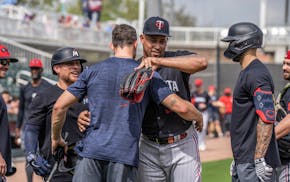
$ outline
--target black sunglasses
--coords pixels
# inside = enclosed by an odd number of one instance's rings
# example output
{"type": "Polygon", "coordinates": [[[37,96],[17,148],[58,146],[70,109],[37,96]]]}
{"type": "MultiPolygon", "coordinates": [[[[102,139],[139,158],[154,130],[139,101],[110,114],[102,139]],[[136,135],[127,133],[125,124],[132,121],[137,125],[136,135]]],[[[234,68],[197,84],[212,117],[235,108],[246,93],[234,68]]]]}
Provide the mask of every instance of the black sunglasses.
{"type": "Polygon", "coordinates": [[[0,62],[1,65],[5,66],[10,64],[10,60],[5,59],[1,59],[0,62]]]}

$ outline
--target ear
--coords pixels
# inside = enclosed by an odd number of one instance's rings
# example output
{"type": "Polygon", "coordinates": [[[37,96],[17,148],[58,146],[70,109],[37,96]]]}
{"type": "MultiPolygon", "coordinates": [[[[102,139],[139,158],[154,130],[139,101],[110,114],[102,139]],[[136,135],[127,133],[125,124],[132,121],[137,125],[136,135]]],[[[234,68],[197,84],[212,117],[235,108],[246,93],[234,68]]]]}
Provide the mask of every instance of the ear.
{"type": "Polygon", "coordinates": [[[59,74],[60,70],[60,65],[58,64],[56,65],[54,65],[53,68],[54,72],[58,74],[59,74]]]}
{"type": "Polygon", "coordinates": [[[144,35],[145,34],[142,34],[138,37],[140,38],[140,42],[143,43],[145,38],[144,35]]]}
{"type": "Polygon", "coordinates": [[[137,39],[134,43],[134,48],[137,49],[138,43],[137,39]]]}
{"type": "Polygon", "coordinates": [[[115,48],[114,47],[112,42],[111,41],[109,46],[112,50],[113,52],[115,48]]]}

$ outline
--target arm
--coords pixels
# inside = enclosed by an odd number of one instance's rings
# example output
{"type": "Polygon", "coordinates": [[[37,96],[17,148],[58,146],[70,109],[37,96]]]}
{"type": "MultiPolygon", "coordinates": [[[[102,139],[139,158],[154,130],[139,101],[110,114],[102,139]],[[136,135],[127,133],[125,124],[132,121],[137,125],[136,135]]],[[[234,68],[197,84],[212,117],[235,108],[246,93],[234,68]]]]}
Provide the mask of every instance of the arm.
{"type": "Polygon", "coordinates": [[[259,117],[257,125],[257,140],[255,154],[255,159],[264,158],[265,155],[271,140],[275,116],[274,104],[272,91],[268,91],[267,89],[263,89],[259,87],[254,91],[253,95],[253,99],[256,111],[257,116],[259,117]]]}
{"type": "Polygon", "coordinates": [[[197,73],[195,72],[201,71],[207,68],[208,62],[204,57],[199,56],[192,54],[190,55],[183,56],[169,57],[164,57],[160,58],[154,57],[149,57],[142,59],[142,60],[141,64],[135,69],[139,69],[145,66],[146,67],[151,67],[155,70],[160,67],[167,67],[174,68],[180,71],[190,74],[197,73]]]}
{"type": "Polygon", "coordinates": [[[201,131],[203,123],[203,121],[202,114],[188,101],[184,100],[175,94],[171,94],[165,98],[162,102],[162,104],[171,110],[176,113],[181,117],[186,120],[192,122],[192,121],[196,121],[198,131],[201,131]]]}
{"type": "Polygon", "coordinates": [[[52,151],[53,154],[58,145],[63,146],[65,145],[64,141],[61,136],[62,127],[63,127],[65,121],[66,113],[70,106],[74,103],[78,101],[77,97],[76,97],[69,92],[68,91],[64,91],[64,92],[58,99],[55,104],[53,108],[51,121],[52,125],[51,129],[52,151]]]}
{"type": "Polygon", "coordinates": [[[19,104],[18,115],[16,125],[16,138],[19,138],[20,136],[20,130],[23,123],[24,111],[24,104],[25,106],[24,99],[24,88],[21,87],[20,90],[19,104]]]}
{"type": "Polygon", "coordinates": [[[272,133],[273,129],[273,124],[271,123],[267,123],[263,122],[261,118],[259,118],[257,126],[257,141],[255,153],[255,159],[263,158],[265,155],[271,140],[272,133]]]}
{"type": "Polygon", "coordinates": [[[7,168],[6,162],[3,157],[1,153],[0,154],[0,180],[2,175],[3,176],[6,174],[7,168]]]}
{"type": "Polygon", "coordinates": [[[290,133],[290,121],[289,123],[290,118],[290,114],[287,114],[285,118],[283,118],[275,128],[276,139],[279,139],[286,135],[290,133]]]}

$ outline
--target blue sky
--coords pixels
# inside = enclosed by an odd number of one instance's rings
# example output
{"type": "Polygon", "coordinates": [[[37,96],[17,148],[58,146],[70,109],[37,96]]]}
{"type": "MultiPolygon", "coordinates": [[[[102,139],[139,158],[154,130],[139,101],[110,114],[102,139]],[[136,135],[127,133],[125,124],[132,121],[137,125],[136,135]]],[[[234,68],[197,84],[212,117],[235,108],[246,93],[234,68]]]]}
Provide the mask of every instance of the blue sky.
{"type": "MultiPolygon", "coordinates": [[[[240,21],[248,21],[253,22],[259,24],[260,0],[174,0],[177,7],[181,6],[185,7],[185,11],[189,14],[197,18],[197,26],[213,26],[224,27],[240,21]]],[[[266,19],[266,25],[270,26],[277,25],[284,25],[285,0],[267,0],[266,19]]],[[[170,0],[163,0],[163,2],[170,2],[170,0]]]]}

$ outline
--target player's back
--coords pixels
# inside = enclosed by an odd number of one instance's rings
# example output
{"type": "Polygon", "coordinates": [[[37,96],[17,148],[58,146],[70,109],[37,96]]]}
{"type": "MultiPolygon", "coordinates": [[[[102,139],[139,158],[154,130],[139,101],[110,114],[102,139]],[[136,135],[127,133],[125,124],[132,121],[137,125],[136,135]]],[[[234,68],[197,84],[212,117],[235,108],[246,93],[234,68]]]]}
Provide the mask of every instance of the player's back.
{"type": "MultiPolygon", "coordinates": [[[[80,75],[80,80],[86,80],[82,83],[86,84],[86,92],[88,99],[91,116],[91,123],[86,132],[86,136],[83,140],[82,150],[80,152],[80,156],[87,157],[103,160],[108,160],[116,162],[123,162],[129,165],[137,165],[136,153],[138,153],[138,142],[141,130],[141,124],[146,106],[146,99],[140,103],[136,104],[131,104],[120,96],[119,92],[121,80],[138,66],[138,63],[133,59],[111,57],[101,62],[90,67],[80,75]]],[[[82,81],[78,81],[77,85],[82,81]]],[[[74,93],[71,88],[72,93],[74,93]]]]}

